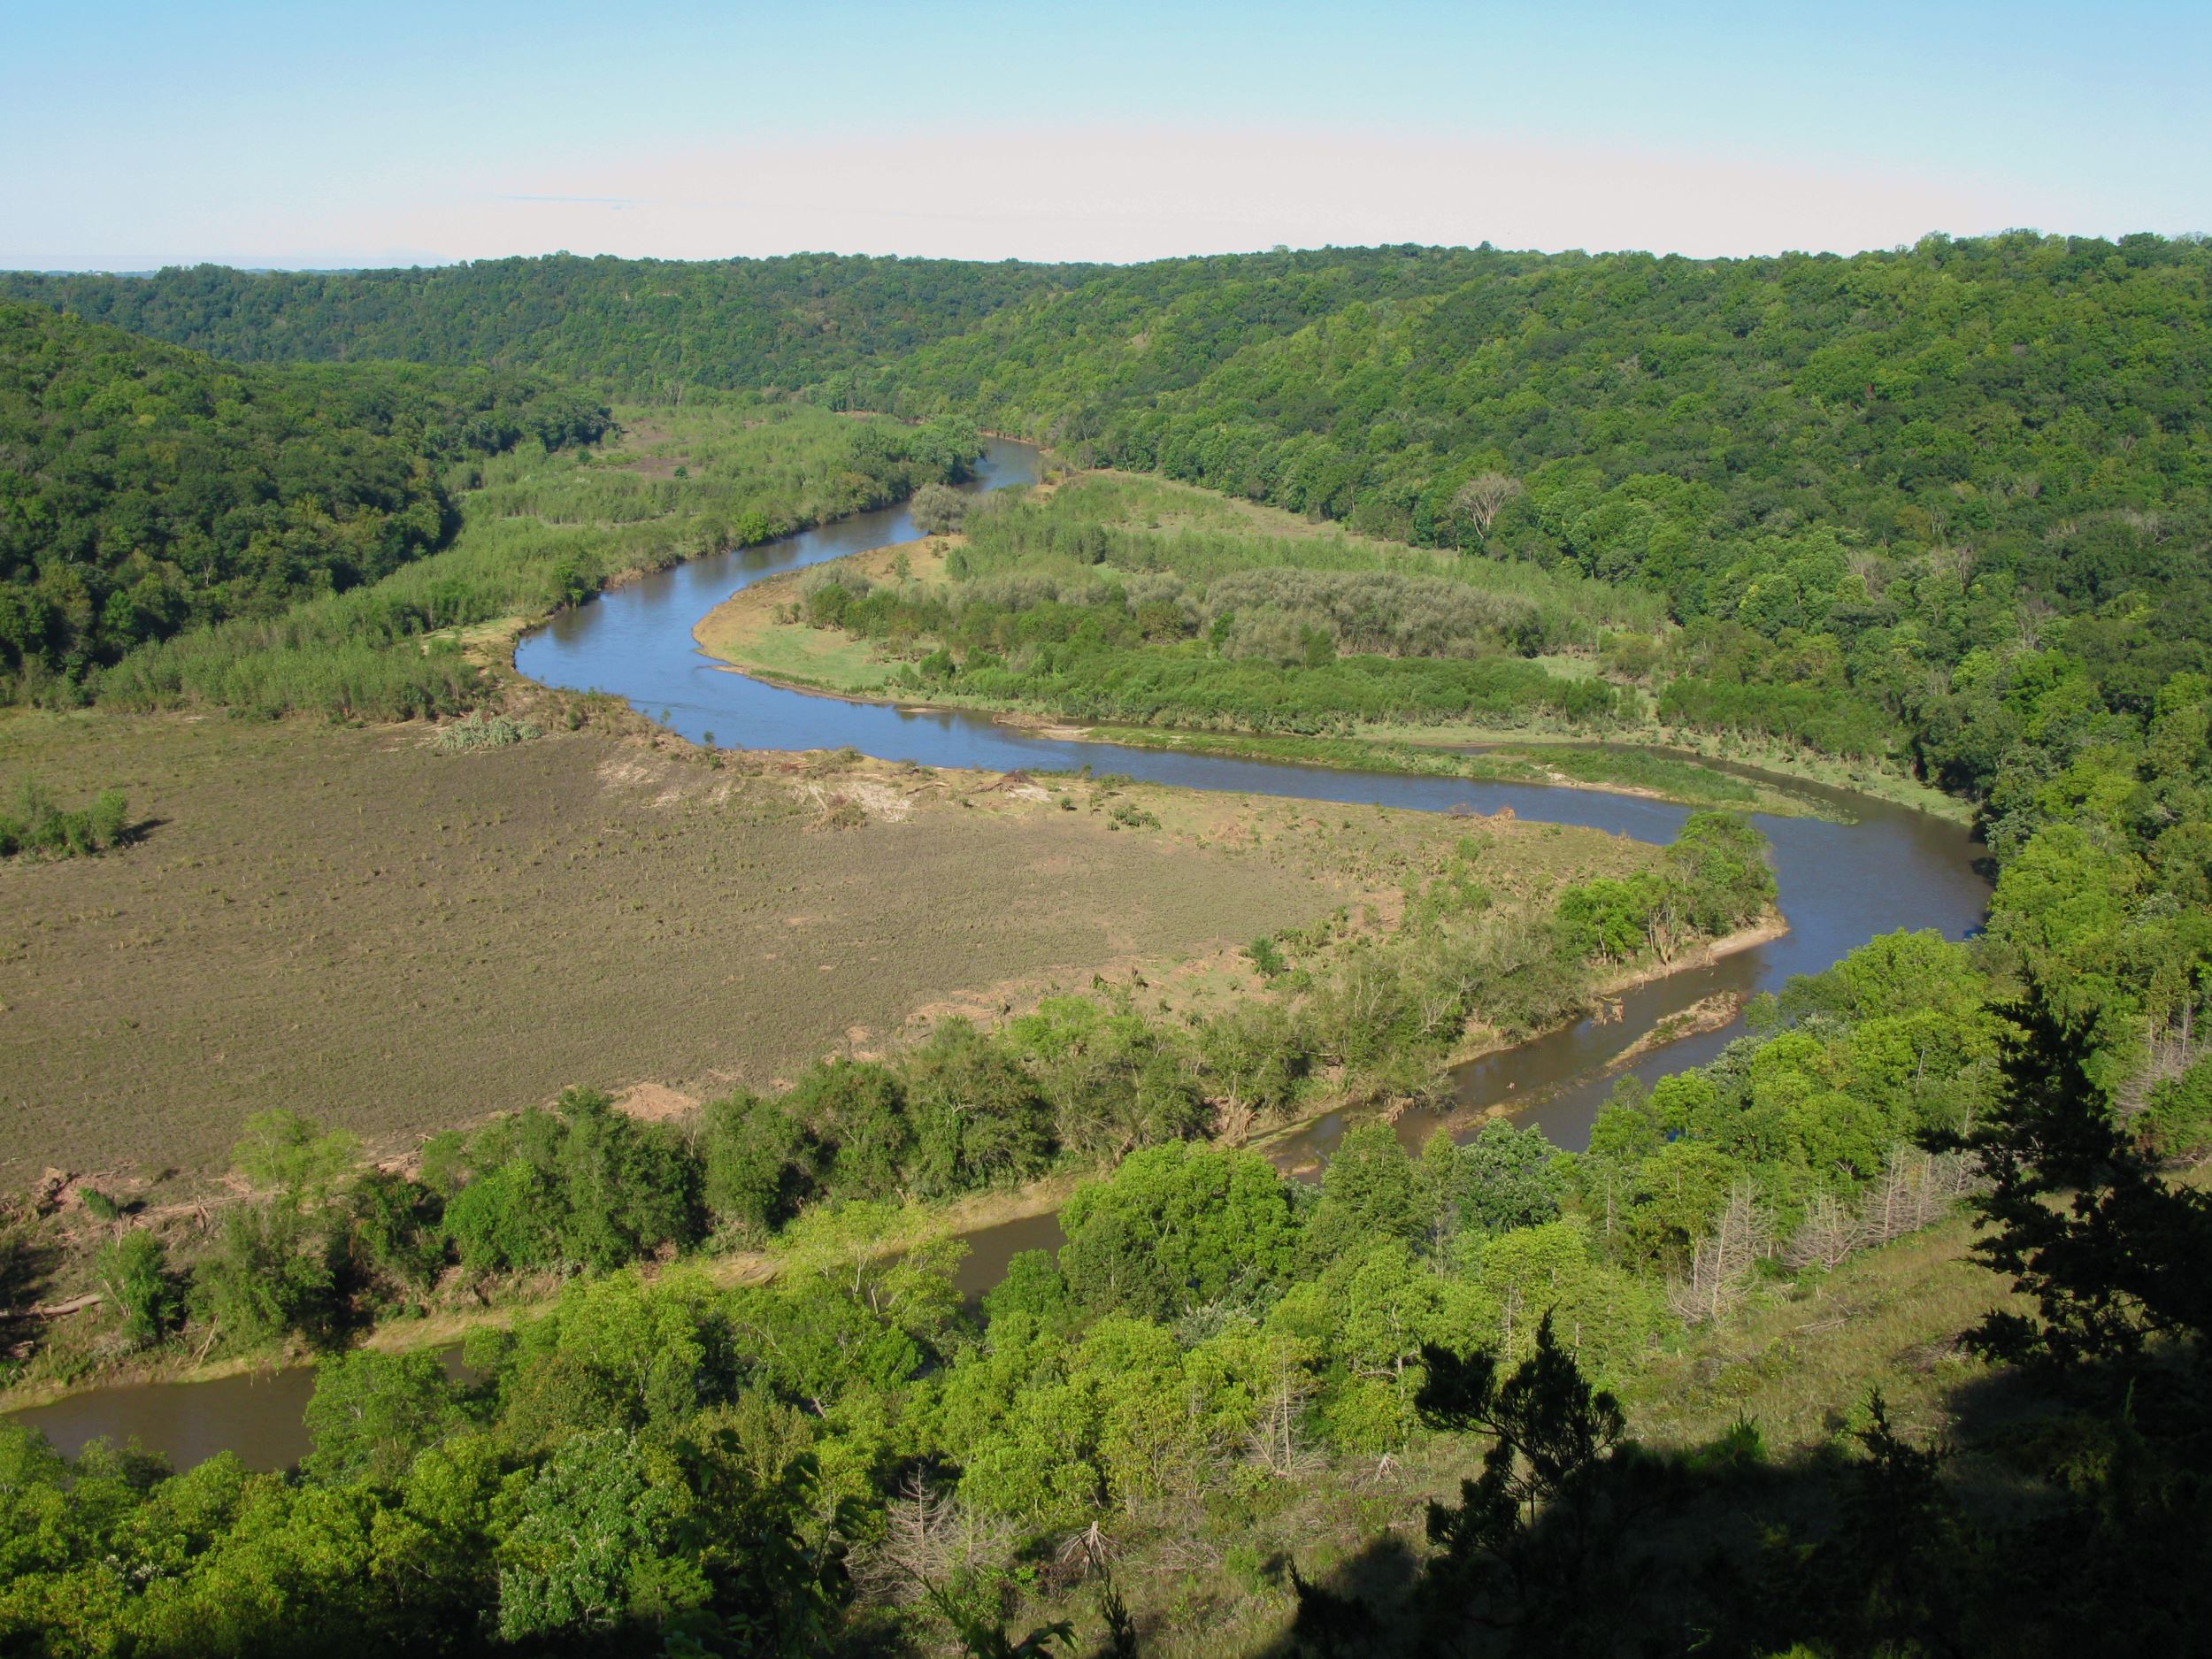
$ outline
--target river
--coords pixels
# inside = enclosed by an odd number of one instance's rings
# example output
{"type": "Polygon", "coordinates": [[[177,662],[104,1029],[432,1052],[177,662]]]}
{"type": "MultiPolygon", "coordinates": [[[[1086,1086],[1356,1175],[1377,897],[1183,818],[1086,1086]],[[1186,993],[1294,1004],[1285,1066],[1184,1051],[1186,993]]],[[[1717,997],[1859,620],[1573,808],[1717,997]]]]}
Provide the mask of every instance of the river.
{"type": "MultiPolygon", "coordinates": [[[[864,513],[759,546],[700,558],[614,589],[524,637],[514,659],[518,671],[551,687],[614,694],[691,741],[776,750],[851,747],[881,758],[958,769],[1111,772],[1183,787],[1437,811],[1458,809],[1595,828],[1655,843],[1671,840],[1688,810],[1664,803],[1597,791],[1353,772],[1035,735],[967,711],[922,711],[803,694],[734,674],[697,649],[692,627],[730,594],[764,577],[918,536],[903,506],[864,513]]],[[[1778,989],[1789,975],[1818,972],[1877,933],[1927,926],[1960,938],[1981,926],[1989,890],[1965,827],[1868,797],[1785,779],[1792,791],[1820,799],[1846,820],[1763,817],[1789,932],[1765,945],[1641,986],[1621,998],[1618,1019],[1590,1019],[1460,1067],[1453,1082],[1461,1108],[1508,1104],[1563,1146],[1578,1148],[1619,1075],[1607,1063],[1656,1021],[1712,995],[1778,989]]],[[[256,1468],[286,1467],[308,1449],[299,1411],[312,1386],[311,1371],[296,1369],[206,1383],[105,1386],[17,1414],[72,1455],[95,1436],[133,1437],[184,1468],[226,1447],[256,1468]]],[[[960,1286],[972,1294],[995,1282],[1016,1251],[1058,1245],[1057,1218],[1046,1214],[971,1233],[960,1286]]],[[[1034,480],[1040,454],[1030,445],[991,439],[968,489],[983,491],[1034,480]]],[[[1741,1029],[1735,1024],[1654,1050],[1626,1070],[1647,1080],[1710,1058],[1741,1029]]],[[[1274,1145],[1272,1154],[1287,1168],[1322,1159],[1345,1125],[1332,1115],[1274,1145]]],[[[1417,1141],[1437,1120],[1408,1113],[1399,1131],[1417,1141]]]]}

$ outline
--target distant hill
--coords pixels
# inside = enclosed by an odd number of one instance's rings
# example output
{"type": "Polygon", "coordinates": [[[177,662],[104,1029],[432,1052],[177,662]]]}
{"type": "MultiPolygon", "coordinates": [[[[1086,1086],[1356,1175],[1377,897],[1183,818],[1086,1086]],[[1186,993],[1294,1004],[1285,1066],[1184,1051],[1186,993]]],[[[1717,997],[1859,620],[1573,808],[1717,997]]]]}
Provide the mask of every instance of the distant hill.
{"type": "Polygon", "coordinates": [[[533,366],[592,381],[642,399],[675,399],[687,386],[748,389],[798,388],[858,362],[901,354],[946,335],[972,329],[998,309],[1041,292],[1064,290],[1098,268],[811,255],[699,263],[580,257],[565,254],[410,270],[251,273],[213,265],[167,269],[153,276],[0,274],[0,296],[33,300],[161,340],[242,361],[333,361],[364,358],[533,366]]]}

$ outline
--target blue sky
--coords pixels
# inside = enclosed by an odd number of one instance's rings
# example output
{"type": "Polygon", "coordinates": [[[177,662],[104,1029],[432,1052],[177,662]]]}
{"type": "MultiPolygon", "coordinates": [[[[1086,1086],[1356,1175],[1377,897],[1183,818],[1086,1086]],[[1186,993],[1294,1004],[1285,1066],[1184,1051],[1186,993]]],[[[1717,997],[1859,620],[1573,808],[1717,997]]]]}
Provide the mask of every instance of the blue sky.
{"type": "Polygon", "coordinates": [[[1929,230],[2212,230],[2212,4],[1650,5],[939,4],[653,5],[398,4],[366,7],[265,4],[50,7],[12,19],[0,56],[0,265],[128,268],[198,259],[289,265],[430,261],[559,250],[691,257],[818,249],[988,257],[1133,258],[1273,245],[1408,240],[1732,253],[1897,244],[1929,230]]]}

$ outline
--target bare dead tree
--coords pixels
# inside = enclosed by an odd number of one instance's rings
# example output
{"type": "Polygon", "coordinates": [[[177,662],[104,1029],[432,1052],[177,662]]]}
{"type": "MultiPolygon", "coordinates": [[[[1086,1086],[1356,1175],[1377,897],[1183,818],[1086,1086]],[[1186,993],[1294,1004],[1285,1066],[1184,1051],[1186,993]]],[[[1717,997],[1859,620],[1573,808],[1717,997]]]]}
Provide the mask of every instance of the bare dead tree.
{"type": "Polygon", "coordinates": [[[1669,1286],[1670,1308],[1686,1323],[1695,1325],[1721,1319],[1740,1304],[1758,1261],[1772,1252],[1772,1217],[1749,1179],[1740,1179],[1732,1185],[1728,1200],[1694,1248],[1687,1273],[1669,1286]]]}
{"type": "Polygon", "coordinates": [[[1277,1477],[1289,1477],[1312,1465],[1316,1459],[1305,1444],[1301,1427],[1306,1402],[1317,1390],[1314,1379],[1296,1365],[1282,1364],[1262,1398],[1258,1415],[1246,1441],[1251,1458],[1277,1477]]]}
{"type": "Polygon", "coordinates": [[[1472,478],[1460,487],[1452,498],[1452,510],[1473,529],[1479,541],[1486,543],[1492,526],[1505,504],[1524,493],[1524,487],[1518,480],[1497,472],[1484,472],[1472,478]]]}
{"type": "Polygon", "coordinates": [[[1832,1271],[1849,1256],[1863,1242],[1863,1225],[1860,1217],[1833,1194],[1823,1194],[1816,1195],[1807,1205],[1806,1213],[1784,1250],[1783,1260],[1794,1270],[1816,1266],[1832,1271]]]}
{"type": "Polygon", "coordinates": [[[910,1477],[887,1507],[884,1538],[855,1555],[850,1569],[856,1589],[866,1599],[903,1605],[927,1599],[931,1586],[943,1584],[962,1571],[1002,1563],[1010,1553],[1011,1530],[1005,1523],[962,1503],[953,1493],[934,1489],[918,1474],[910,1477]]]}

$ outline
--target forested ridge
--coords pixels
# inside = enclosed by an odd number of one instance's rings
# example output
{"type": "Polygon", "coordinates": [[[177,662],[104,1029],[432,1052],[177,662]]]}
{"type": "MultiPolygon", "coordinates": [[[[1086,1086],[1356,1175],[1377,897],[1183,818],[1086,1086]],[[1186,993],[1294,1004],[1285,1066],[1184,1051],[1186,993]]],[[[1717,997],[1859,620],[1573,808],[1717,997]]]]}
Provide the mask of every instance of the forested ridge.
{"type": "Polygon", "coordinates": [[[858,360],[897,356],[945,334],[964,332],[1010,302],[1079,280],[1093,267],[817,255],[709,262],[585,258],[560,254],[405,271],[249,273],[212,265],[172,269],[148,279],[22,273],[0,274],[0,295],[35,301],[150,337],[244,362],[311,362],[371,359],[534,367],[643,401],[679,401],[687,387],[750,392],[797,388],[858,360]]]}

